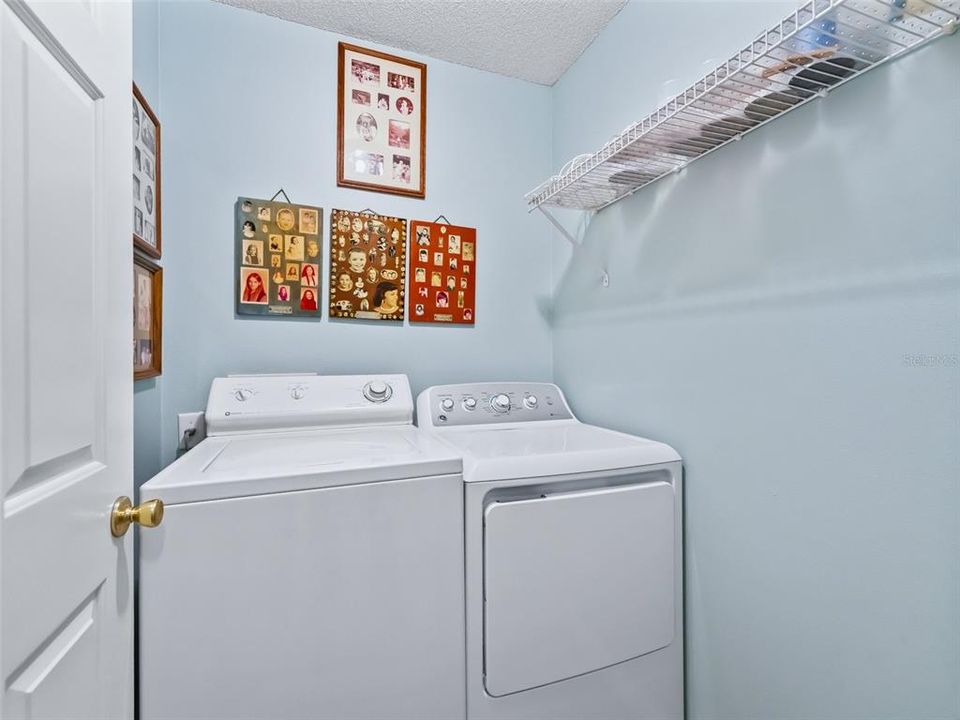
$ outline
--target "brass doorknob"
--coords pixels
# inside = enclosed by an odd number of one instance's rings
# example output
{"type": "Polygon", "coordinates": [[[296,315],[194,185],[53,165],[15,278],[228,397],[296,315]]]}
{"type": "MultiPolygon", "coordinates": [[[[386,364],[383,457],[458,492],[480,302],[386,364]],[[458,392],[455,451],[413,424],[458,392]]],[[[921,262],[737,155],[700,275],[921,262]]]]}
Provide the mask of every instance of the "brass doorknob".
{"type": "Polygon", "coordinates": [[[110,524],[111,532],[114,537],[120,537],[124,535],[132,523],[137,523],[144,527],[156,527],[162,522],[164,511],[164,506],[162,501],[158,499],[148,500],[135,507],[129,497],[121,496],[113,504],[110,516],[110,524]]]}

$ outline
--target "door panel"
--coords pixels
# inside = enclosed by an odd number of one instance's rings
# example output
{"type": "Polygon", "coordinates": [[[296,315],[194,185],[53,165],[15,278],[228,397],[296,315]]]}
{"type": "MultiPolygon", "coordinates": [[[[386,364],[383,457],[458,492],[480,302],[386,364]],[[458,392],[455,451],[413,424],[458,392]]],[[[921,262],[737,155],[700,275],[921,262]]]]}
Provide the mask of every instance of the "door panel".
{"type": "Polygon", "coordinates": [[[96,226],[94,213],[100,188],[96,159],[97,141],[101,131],[94,88],[81,88],[76,81],[23,24],[9,18],[10,9],[4,8],[8,15],[4,27],[4,87],[5,169],[15,170],[22,179],[19,226],[10,252],[4,256],[6,280],[21,287],[22,324],[8,329],[22,343],[4,352],[12,363],[10,381],[19,375],[25,392],[18,403],[9,397],[3,409],[8,419],[25,428],[22,467],[8,466],[4,479],[8,496],[33,485],[51,480],[90,460],[97,427],[96,388],[102,386],[102,370],[96,367],[94,321],[104,313],[97,305],[93,290],[97,243],[104,238],[96,226]],[[7,156],[7,149],[20,140],[19,157],[7,156]]]}
{"type": "Polygon", "coordinates": [[[99,592],[94,592],[24,666],[11,677],[7,709],[15,715],[30,718],[66,717],[77,718],[97,718],[103,714],[97,685],[89,683],[89,667],[97,667],[100,648],[97,622],[99,592]]]}
{"type": "Polygon", "coordinates": [[[130,366],[131,314],[130,6],[128,2],[35,2],[0,0],[0,317],[0,492],[0,667],[4,679],[1,715],[5,718],[132,718],[132,536],[114,540],[109,531],[108,512],[117,495],[132,495],[132,370],[130,366]]]}
{"type": "Polygon", "coordinates": [[[98,422],[102,425],[102,408],[96,408],[97,388],[102,386],[101,369],[96,366],[95,342],[98,338],[94,322],[102,322],[103,308],[97,307],[103,296],[95,297],[93,283],[99,244],[108,239],[97,227],[98,196],[102,192],[97,159],[98,139],[102,134],[98,101],[103,97],[95,87],[82,87],[47,50],[31,37],[26,37],[19,54],[27,95],[23,103],[24,178],[26,206],[24,233],[27,333],[26,352],[29,461],[32,466],[60,458],[79,449],[92,447],[98,422]],[[55,213],[50,206],[52,198],[58,198],[55,213]]]}
{"type": "Polygon", "coordinates": [[[103,552],[103,540],[98,536],[104,533],[105,522],[99,514],[79,512],[75,509],[92,504],[88,488],[97,483],[100,472],[80,472],[74,482],[49,494],[43,491],[33,494],[28,504],[13,502],[5,505],[4,532],[7,539],[16,538],[16,546],[4,543],[3,672],[7,679],[45,643],[67,617],[72,616],[104,581],[113,568],[110,556],[103,552]],[[60,517],[56,535],[61,542],[52,542],[49,517],[60,517]],[[9,504],[15,507],[10,513],[9,504]]]}
{"type": "Polygon", "coordinates": [[[669,645],[674,636],[674,541],[675,493],[670,483],[657,482],[555,494],[524,500],[490,503],[484,513],[484,624],[485,686],[490,695],[501,696],[574,677],[633,658],[669,645]]]}

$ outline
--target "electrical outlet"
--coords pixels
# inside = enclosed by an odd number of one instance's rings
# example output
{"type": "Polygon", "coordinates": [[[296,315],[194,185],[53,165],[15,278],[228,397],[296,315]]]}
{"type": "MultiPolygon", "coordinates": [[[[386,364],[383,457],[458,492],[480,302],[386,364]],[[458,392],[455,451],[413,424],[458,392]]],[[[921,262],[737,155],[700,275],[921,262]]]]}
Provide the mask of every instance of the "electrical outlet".
{"type": "Polygon", "coordinates": [[[205,417],[203,412],[178,413],[178,436],[179,438],[178,449],[183,450],[188,450],[192,448],[205,438],[206,434],[205,423],[205,417]]]}

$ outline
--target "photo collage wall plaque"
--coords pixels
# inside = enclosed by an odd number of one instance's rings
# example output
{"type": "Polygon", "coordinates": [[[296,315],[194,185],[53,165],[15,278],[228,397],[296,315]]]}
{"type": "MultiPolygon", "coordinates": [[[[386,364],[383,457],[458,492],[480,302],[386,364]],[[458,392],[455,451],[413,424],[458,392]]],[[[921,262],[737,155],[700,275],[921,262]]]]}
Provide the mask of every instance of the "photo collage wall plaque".
{"type": "Polygon", "coordinates": [[[135,247],[151,257],[161,258],[160,198],[160,123],[135,84],[133,88],[133,148],[133,238],[135,247]]]}
{"type": "Polygon", "coordinates": [[[321,317],[320,284],[322,267],[321,208],[312,206],[240,197],[236,205],[236,313],[269,316],[321,317]]]}
{"type": "Polygon", "coordinates": [[[140,380],[161,375],[162,341],[162,270],[156,263],[134,254],[133,277],[133,354],[134,380],[140,380]]]}
{"type": "Polygon", "coordinates": [[[425,193],[426,66],[420,63],[341,42],[339,46],[338,109],[338,185],[423,198],[425,193]]]}
{"type": "Polygon", "coordinates": [[[331,318],[350,318],[373,320],[403,321],[405,290],[406,219],[335,209],[331,213],[329,314],[331,318]]]}
{"type": "Polygon", "coordinates": [[[476,229],[441,223],[411,220],[411,292],[407,318],[413,323],[438,323],[475,324],[476,229]]]}

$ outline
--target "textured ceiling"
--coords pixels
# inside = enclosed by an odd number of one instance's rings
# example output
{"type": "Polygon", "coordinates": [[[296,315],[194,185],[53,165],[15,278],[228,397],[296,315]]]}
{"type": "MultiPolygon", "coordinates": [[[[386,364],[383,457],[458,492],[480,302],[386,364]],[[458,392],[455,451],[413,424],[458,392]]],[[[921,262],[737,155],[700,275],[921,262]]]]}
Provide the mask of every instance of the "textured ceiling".
{"type": "Polygon", "coordinates": [[[460,64],[550,86],[558,79],[625,4],[626,0],[218,0],[226,4],[255,11],[298,23],[460,64]]]}

